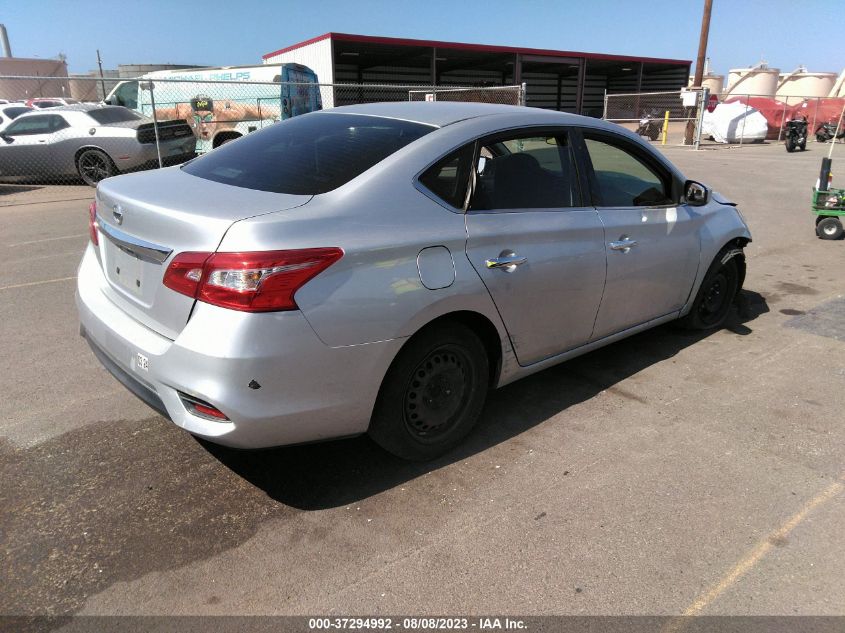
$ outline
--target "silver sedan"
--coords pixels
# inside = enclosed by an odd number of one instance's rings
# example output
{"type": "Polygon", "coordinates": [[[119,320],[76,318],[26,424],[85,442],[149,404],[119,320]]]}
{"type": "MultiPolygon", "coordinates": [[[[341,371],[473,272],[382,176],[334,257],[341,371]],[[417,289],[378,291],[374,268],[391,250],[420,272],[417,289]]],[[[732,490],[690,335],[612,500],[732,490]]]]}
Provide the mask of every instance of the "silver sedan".
{"type": "Polygon", "coordinates": [[[749,230],[735,206],[700,183],[688,180],[661,155],[626,130],[594,119],[530,108],[462,103],[421,103],[355,105],[299,116],[238,140],[179,167],[112,178],[100,183],[90,211],[90,241],[79,269],[77,301],[83,334],[102,363],[133,392],[191,434],[233,447],[257,448],[368,433],[385,449],[408,459],[430,459],[451,449],[469,432],[481,414],[487,391],[640,331],[677,319],[693,329],[721,327],[743,283],[749,230]]]}

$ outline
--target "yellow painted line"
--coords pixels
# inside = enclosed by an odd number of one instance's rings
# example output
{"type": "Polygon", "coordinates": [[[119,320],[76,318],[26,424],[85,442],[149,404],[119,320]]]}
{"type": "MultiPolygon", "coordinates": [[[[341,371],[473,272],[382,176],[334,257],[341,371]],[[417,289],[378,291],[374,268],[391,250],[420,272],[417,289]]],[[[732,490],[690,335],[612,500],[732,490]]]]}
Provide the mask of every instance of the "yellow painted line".
{"type": "Polygon", "coordinates": [[[4,286],[0,287],[0,291],[4,290],[27,287],[46,284],[59,282],[76,279],[76,276],[60,278],[55,279],[33,282],[4,286]]]}
{"type": "Polygon", "coordinates": [[[698,615],[710,604],[745,575],[749,571],[775,547],[774,543],[782,541],[816,508],[829,501],[845,489],[845,474],[829,485],[810,500],[775,531],[762,540],[714,585],[699,597],[683,612],[681,617],[675,619],[662,629],[662,633],[673,633],[682,629],[685,625],[683,618],[698,615]]]}

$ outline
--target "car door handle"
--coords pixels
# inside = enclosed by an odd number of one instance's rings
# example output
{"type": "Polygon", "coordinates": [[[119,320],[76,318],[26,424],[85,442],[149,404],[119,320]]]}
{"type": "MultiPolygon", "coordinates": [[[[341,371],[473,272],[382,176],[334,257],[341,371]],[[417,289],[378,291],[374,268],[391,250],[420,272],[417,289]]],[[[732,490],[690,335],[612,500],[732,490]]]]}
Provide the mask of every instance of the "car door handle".
{"type": "Polygon", "coordinates": [[[637,241],[628,238],[624,238],[624,239],[617,241],[610,242],[610,247],[612,250],[616,250],[624,252],[628,252],[632,246],[637,245],[637,241]]]}
{"type": "Polygon", "coordinates": [[[513,254],[507,255],[503,254],[498,257],[486,260],[485,264],[488,269],[501,269],[507,272],[512,272],[520,265],[527,262],[527,258],[513,254]]]}

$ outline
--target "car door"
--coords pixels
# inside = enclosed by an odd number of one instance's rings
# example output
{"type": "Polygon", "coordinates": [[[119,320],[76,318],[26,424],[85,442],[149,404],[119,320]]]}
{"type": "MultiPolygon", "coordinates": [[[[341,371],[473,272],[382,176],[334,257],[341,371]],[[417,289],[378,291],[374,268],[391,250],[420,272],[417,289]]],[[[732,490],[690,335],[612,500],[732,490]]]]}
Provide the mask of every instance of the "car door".
{"type": "Polygon", "coordinates": [[[565,129],[528,129],[480,140],[477,144],[473,193],[465,216],[467,231],[467,256],[487,288],[502,318],[520,364],[526,366],[589,342],[602,293],[605,274],[604,234],[597,211],[581,201],[585,184],[576,168],[569,131],[565,129]]]}
{"type": "Polygon", "coordinates": [[[11,123],[3,133],[2,144],[0,144],[0,175],[16,176],[41,175],[49,172],[49,164],[51,160],[48,147],[54,131],[53,115],[45,114],[23,116],[11,123]]]}
{"type": "Polygon", "coordinates": [[[700,245],[698,231],[700,217],[693,208],[678,203],[679,194],[671,173],[639,146],[622,136],[613,133],[583,130],[583,150],[594,203],[604,228],[606,237],[607,277],[603,297],[592,338],[598,339],[680,310],[686,301],[697,271],[700,245]]]}

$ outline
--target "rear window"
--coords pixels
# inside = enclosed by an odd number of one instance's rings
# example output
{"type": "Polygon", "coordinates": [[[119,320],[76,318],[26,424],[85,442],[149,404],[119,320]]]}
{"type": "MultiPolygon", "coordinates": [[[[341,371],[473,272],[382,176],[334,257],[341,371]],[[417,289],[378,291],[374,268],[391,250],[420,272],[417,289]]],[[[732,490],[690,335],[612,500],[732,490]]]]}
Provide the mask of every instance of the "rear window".
{"type": "Polygon", "coordinates": [[[328,192],[341,186],[413,141],[436,129],[432,126],[386,118],[358,115],[323,113],[298,116],[224,145],[182,167],[189,174],[221,183],[257,190],[288,194],[313,195],[328,192]]]}
{"type": "Polygon", "coordinates": [[[24,106],[18,107],[10,107],[3,109],[2,113],[11,119],[16,118],[22,114],[32,111],[34,109],[24,106]]]}
{"type": "Polygon", "coordinates": [[[107,108],[91,110],[86,113],[101,125],[137,120],[144,117],[135,112],[126,108],[118,107],[107,108]]]}

